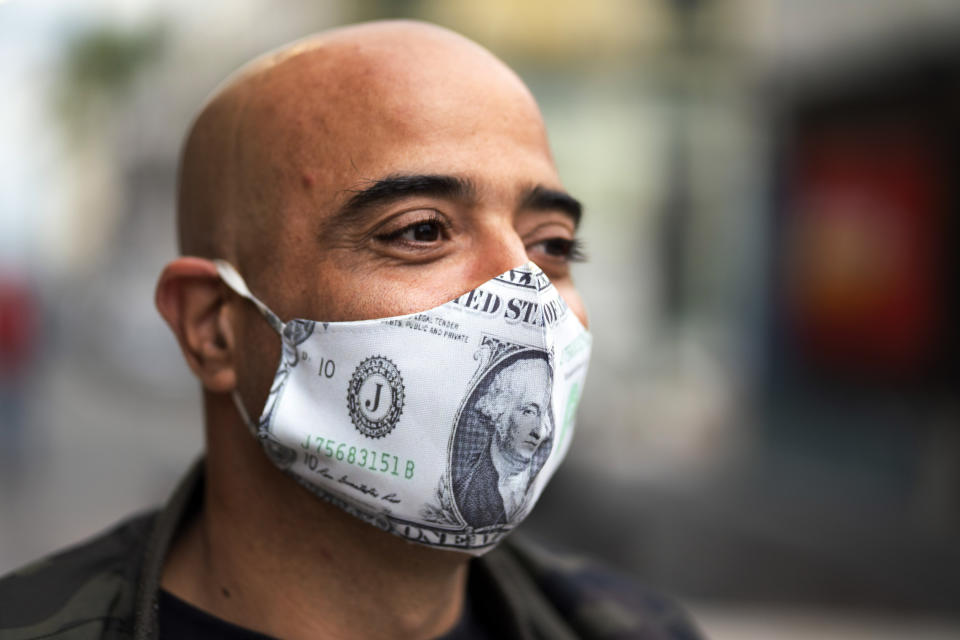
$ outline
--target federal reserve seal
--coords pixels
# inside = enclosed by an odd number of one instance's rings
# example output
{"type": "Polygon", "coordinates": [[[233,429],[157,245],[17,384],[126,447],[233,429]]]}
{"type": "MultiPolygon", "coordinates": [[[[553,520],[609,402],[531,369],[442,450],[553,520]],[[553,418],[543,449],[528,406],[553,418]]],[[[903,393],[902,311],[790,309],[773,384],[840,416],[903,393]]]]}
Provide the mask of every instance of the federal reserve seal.
{"type": "Polygon", "coordinates": [[[373,356],[362,361],[354,372],[348,386],[347,395],[347,404],[351,419],[355,427],[364,435],[371,438],[382,438],[393,430],[402,412],[404,403],[404,391],[403,380],[397,367],[387,358],[380,356],[373,356]]]}

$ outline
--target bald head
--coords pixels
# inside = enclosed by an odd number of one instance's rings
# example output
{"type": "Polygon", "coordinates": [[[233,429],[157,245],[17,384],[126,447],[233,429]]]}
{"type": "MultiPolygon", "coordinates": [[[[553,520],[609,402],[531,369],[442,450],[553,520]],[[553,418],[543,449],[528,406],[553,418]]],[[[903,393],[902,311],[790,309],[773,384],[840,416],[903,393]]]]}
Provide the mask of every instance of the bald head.
{"type": "MultiPolygon", "coordinates": [[[[521,80],[484,48],[446,29],[417,22],[392,21],[371,23],[334,30],[302,40],[252,62],[227,81],[199,115],[186,141],[181,162],[178,204],[179,241],[182,254],[226,258],[247,271],[259,271],[279,254],[301,256],[312,249],[302,236],[316,233],[312,222],[350,197],[351,190],[407,167],[426,173],[437,167],[437,142],[449,137],[455,128],[466,145],[493,143],[499,131],[488,124],[494,116],[505,129],[524,131],[529,140],[518,141],[541,152],[547,148],[545,133],[536,104],[521,80]]],[[[456,171],[458,159],[449,150],[444,152],[445,172],[456,171]]]]}
{"type": "MultiPolygon", "coordinates": [[[[245,429],[228,393],[244,398],[249,415],[261,415],[282,350],[275,332],[253,305],[225,289],[209,257],[231,261],[254,293],[281,319],[304,318],[333,322],[392,317],[429,309],[449,301],[513,267],[533,260],[549,278],[584,325],[587,317],[571,278],[581,206],[562,187],[551,155],[541,115],[529,91],[512,71],[481,47],[445,29],[414,22],[380,22],[340,29],[303,40],[251,63],[226,82],[199,115],[186,141],[181,164],[178,216],[181,251],[187,256],[167,264],[158,284],[157,303],[206,391],[209,437],[231,443],[230,429],[245,429]]],[[[230,456],[211,445],[210,453],[235,468],[230,456]]]]}

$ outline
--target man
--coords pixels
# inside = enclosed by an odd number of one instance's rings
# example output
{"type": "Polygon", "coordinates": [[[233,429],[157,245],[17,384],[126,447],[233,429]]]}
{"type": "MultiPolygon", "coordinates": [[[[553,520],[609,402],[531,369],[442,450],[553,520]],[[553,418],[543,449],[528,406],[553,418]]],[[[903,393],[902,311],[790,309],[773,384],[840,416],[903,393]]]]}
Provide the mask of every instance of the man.
{"type": "MultiPolygon", "coordinates": [[[[477,398],[474,409],[480,420],[479,430],[487,432],[480,448],[454,479],[454,489],[460,512],[469,524],[479,527],[507,522],[528,507],[529,487],[544,463],[534,457],[543,446],[548,448],[553,429],[549,408],[550,401],[548,380],[552,377],[547,361],[539,357],[527,357],[511,361],[495,372],[490,385],[477,398]]],[[[461,459],[467,456],[466,452],[458,452],[461,459]]]]}
{"type": "MultiPolygon", "coordinates": [[[[334,503],[323,501],[278,467],[291,463],[283,444],[263,446],[248,433],[276,385],[287,384],[306,356],[297,346],[332,323],[398,316],[436,307],[531,259],[543,270],[581,323],[587,319],[569,274],[580,207],[561,189],[536,104],[521,80],[488,52],[450,31],[419,23],[385,22],[345,28],[304,40],[252,63],[228,82],[203,109],[184,144],[179,185],[178,222],[181,257],[170,263],[160,277],[155,298],[203,389],[207,455],[160,513],[132,521],[106,537],[10,577],[0,585],[0,638],[437,638],[452,638],[693,637],[680,612],[608,577],[579,581],[535,552],[504,544],[477,560],[464,553],[415,544],[374,527],[334,503]],[[323,319],[322,325],[282,321],[295,318],[323,319]]],[[[381,358],[369,366],[386,383],[400,375],[381,358]]],[[[356,400],[357,407],[381,410],[374,396],[356,400]]],[[[323,366],[311,378],[322,381],[323,366]]]]}

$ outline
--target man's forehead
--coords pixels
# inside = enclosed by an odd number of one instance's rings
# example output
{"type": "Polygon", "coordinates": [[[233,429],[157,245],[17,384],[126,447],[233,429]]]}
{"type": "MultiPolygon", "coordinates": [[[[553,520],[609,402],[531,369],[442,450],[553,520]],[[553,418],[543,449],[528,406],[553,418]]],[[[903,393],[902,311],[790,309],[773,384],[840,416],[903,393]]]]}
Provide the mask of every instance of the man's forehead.
{"type": "MultiPolygon", "coordinates": [[[[407,162],[407,168],[426,169],[432,144],[475,131],[489,138],[493,124],[512,141],[527,137],[526,145],[547,148],[545,131],[535,102],[522,82],[496,58],[473,43],[441,29],[400,26],[372,40],[366,30],[348,30],[332,40],[324,39],[268,65],[254,65],[254,71],[239,78],[230,99],[244,103],[240,137],[252,156],[246,159],[254,163],[266,157],[272,165],[309,160],[324,168],[355,165],[364,178],[376,178],[402,170],[398,164],[375,166],[389,154],[407,162]]],[[[446,153],[444,161],[456,160],[446,153]]]]}
{"type": "MultiPolygon", "coordinates": [[[[378,180],[395,173],[461,174],[470,170],[478,153],[490,157],[506,144],[523,150],[530,166],[539,165],[541,175],[555,174],[543,124],[535,101],[518,77],[490,53],[455,33],[429,25],[395,22],[346,28],[298,43],[258,60],[235,76],[204,111],[190,137],[201,142],[186,147],[181,195],[181,223],[187,220],[185,237],[190,235],[190,215],[210,215],[218,203],[235,202],[273,217],[289,198],[302,199],[306,189],[316,208],[331,210],[344,199],[342,193],[360,180],[378,180]],[[217,182],[207,180],[210,165],[222,166],[217,182]],[[214,205],[191,207],[192,201],[214,205]],[[198,199],[191,191],[205,190],[198,199]]],[[[194,225],[199,229],[217,228],[213,225],[194,225]]]]}
{"type": "Polygon", "coordinates": [[[311,105],[313,100],[303,100],[321,94],[329,99],[324,103],[343,112],[352,104],[373,103],[390,112],[401,110],[420,95],[422,101],[456,103],[456,96],[465,92],[483,94],[491,98],[505,90],[512,92],[514,99],[524,95],[531,106],[535,104],[525,86],[512,70],[483,48],[457,34],[433,25],[400,21],[368,24],[336,30],[296,43],[253,62],[237,74],[231,85],[242,87],[249,85],[256,94],[278,100],[289,99],[290,104],[311,105]]]}
{"type": "MultiPolygon", "coordinates": [[[[247,108],[243,136],[252,180],[262,177],[266,159],[268,171],[296,171],[303,175],[287,175],[284,186],[309,183],[331,203],[339,199],[337,194],[353,188],[359,182],[380,181],[396,174],[431,174],[464,175],[479,171],[476,157],[496,157],[508,146],[523,150],[531,164],[540,163],[546,172],[553,172],[546,134],[537,106],[522,83],[497,60],[482,50],[474,51],[471,43],[469,64],[458,65],[453,58],[403,50],[389,56],[385,48],[332,51],[323,46],[289,59],[268,71],[247,108]]],[[[442,49],[446,42],[433,43],[442,49]]]]}
{"type": "Polygon", "coordinates": [[[338,47],[333,50],[325,47],[303,54],[265,72],[265,76],[254,84],[249,107],[249,123],[257,128],[294,132],[298,135],[320,134],[331,148],[344,144],[356,156],[385,136],[392,139],[443,139],[465,130],[477,130],[495,113],[507,125],[536,137],[544,136],[539,110],[525,87],[493,58],[474,56],[470,63],[457,64],[456,56],[419,55],[404,49],[388,56],[389,49],[368,50],[338,47]]]}
{"type": "Polygon", "coordinates": [[[427,78],[443,70],[478,71],[501,76],[501,81],[512,82],[523,89],[523,84],[516,74],[486,49],[458,34],[435,25],[410,21],[385,21],[362,24],[333,30],[295,42],[252,62],[237,73],[238,82],[251,77],[272,77],[281,72],[322,76],[328,81],[327,89],[343,86],[349,88],[390,79],[401,84],[408,81],[427,78]]]}

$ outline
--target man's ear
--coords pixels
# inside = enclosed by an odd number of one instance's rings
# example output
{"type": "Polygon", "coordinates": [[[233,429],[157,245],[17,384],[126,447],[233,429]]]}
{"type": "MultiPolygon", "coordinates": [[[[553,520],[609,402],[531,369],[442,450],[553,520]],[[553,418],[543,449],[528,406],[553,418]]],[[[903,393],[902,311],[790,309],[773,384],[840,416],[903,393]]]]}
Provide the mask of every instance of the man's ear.
{"type": "Polygon", "coordinates": [[[234,389],[236,381],[233,334],[226,311],[224,290],[215,265],[211,261],[193,257],[181,257],[169,263],[164,269],[157,284],[155,302],[159,311],[176,336],[188,365],[207,390],[215,392],[228,392],[234,389]]]}

